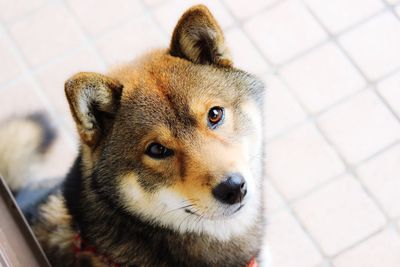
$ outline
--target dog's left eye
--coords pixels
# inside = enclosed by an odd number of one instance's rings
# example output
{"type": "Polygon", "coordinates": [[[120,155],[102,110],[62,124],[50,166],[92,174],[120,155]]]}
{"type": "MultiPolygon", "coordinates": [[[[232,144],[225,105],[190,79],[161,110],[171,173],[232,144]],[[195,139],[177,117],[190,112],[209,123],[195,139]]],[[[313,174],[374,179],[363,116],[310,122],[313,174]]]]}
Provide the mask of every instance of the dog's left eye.
{"type": "Polygon", "coordinates": [[[224,109],[221,107],[217,106],[212,108],[211,108],[208,113],[208,122],[211,128],[213,128],[213,129],[223,120],[224,116],[224,109]]]}
{"type": "Polygon", "coordinates": [[[173,155],[173,150],[170,149],[158,143],[152,143],[147,147],[146,152],[146,154],[151,157],[157,159],[163,159],[165,158],[173,155]]]}

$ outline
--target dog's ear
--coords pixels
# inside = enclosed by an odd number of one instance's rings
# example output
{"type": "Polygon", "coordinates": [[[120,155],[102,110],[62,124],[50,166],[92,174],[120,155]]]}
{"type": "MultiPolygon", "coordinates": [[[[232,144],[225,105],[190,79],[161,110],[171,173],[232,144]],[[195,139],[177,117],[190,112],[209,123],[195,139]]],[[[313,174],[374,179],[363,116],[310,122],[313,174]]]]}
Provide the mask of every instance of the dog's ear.
{"type": "Polygon", "coordinates": [[[111,123],[118,109],[123,86],[118,81],[100,74],[87,72],[83,72],[75,75],[65,82],[65,91],[73,117],[76,123],[79,134],[83,142],[91,147],[95,146],[103,135],[108,131],[111,123]]]}
{"type": "Polygon", "coordinates": [[[184,58],[198,64],[212,64],[225,67],[233,66],[230,54],[225,44],[224,36],[220,27],[208,8],[203,5],[198,5],[191,8],[184,13],[178,22],[173,34],[170,46],[170,55],[184,58]]]}

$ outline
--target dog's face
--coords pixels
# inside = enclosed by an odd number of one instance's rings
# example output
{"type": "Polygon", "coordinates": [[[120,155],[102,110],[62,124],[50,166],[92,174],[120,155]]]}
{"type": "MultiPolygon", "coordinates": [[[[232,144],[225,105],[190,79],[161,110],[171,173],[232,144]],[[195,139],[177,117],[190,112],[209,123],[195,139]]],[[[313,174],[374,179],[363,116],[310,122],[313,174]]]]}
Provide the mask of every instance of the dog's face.
{"type": "Polygon", "coordinates": [[[221,239],[243,232],[252,224],[260,205],[262,161],[262,85],[252,76],[233,68],[220,28],[206,8],[202,6],[196,6],[185,13],[175,29],[169,50],[153,52],[134,63],[117,68],[107,76],[91,73],[79,73],[66,82],[66,92],[82,141],[83,162],[87,178],[86,186],[93,191],[95,196],[150,222],[182,232],[206,233],[221,239]]]}

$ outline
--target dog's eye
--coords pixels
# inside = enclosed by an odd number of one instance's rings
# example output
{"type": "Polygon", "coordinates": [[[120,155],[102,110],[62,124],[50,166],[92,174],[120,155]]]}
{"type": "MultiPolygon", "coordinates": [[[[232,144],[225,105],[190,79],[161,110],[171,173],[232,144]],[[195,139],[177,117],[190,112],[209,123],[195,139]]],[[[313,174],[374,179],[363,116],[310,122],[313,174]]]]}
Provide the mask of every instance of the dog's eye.
{"type": "Polygon", "coordinates": [[[208,113],[208,122],[211,128],[214,128],[223,120],[224,116],[224,109],[221,107],[216,106],[216,107],[211,108],[208,113]]]}
{"type": "Polygon", "coordinates": [[[173,150],[170,149],[158,143],[151,143],[148,147],[146,151],[146,154],[151,157],[154,158],[158,159],[162,159],[170,156],[173,155],[173,150]]]}

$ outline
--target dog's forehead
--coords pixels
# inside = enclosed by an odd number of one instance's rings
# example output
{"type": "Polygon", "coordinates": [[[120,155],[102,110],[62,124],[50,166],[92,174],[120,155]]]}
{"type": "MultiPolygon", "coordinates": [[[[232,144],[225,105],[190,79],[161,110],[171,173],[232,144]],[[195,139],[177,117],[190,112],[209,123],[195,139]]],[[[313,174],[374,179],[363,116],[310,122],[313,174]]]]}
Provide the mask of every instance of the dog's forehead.
{"type": "MultiPolygon", "coordinates": [[[[222,70],[208,65],[195,64],[183,59],[171,56],[168,53],[156,52],[147,55],[131,64],[126,65],[119,68],[111,74],[124,85],[124,94],[126,98],[134,97],[134,91],[143,90],[146,94],[179,95],[184,98],[207,94],[211,97],[222,96],[221,91],[231,86],[231,82],[227,77],[222,70]]],[[[239,77],[235,77],[235,81],[239,77]]]]}
{"type": "Polygon", "coordinates": [[[184,60],[165,55],[151,58],[145,62],[135,67],[128,67],[119,71],[116,76],[119,81],[124,85],[121,101],[121,105],[126,112],[142,111],[146,110],[154,113],[165,112],[172,109],[176,114],[183,115],[189,113],[194,102],[200,105],[215,100],[220,100],[224,102],[229,102],[233,97],[234,91],[229,81],[221,71],[215,69],[210,66],[201,66],[190,63],[184,60]]]}

